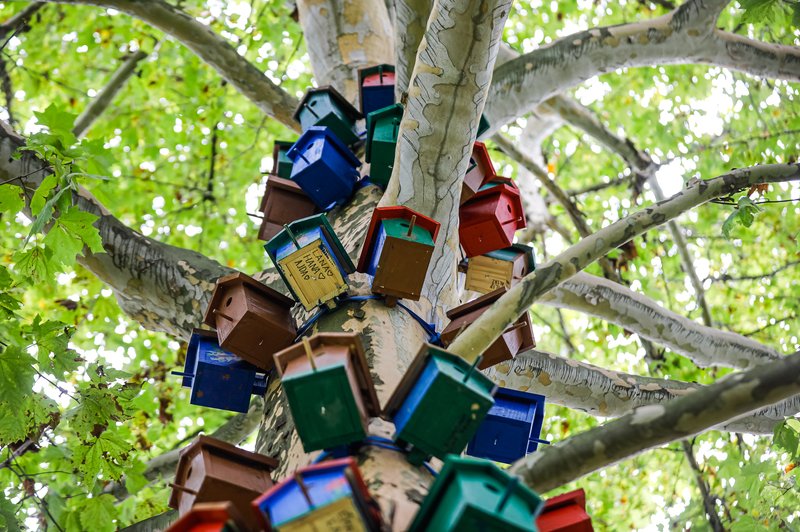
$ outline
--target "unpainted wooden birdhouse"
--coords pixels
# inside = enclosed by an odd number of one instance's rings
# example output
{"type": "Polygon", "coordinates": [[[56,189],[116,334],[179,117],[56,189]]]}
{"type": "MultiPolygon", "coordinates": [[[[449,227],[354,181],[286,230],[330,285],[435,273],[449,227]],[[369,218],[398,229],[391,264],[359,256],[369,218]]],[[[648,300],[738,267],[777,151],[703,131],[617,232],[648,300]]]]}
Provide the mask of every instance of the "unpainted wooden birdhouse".
{"type": "Polygon", "coordinates": [[[369,418],[380,416],[380,408],[361,341],[357,334],[341,333],[320,333],[275,354],[274,359],[298,434],[306,452],[331,448],[362,440],[366,436],[369,418]]]}
{"type": "Polygon", "coordinates": [[[258,518],[252,511],[250,502],[274,485],[270,474],[278,465],[278,461],[263,455],[243,450],[220,440],[207,436],[201,436],[180,451],[178,463],[169,504],[171,508],[177,509],[182,517],[197,503],[228,501],[232,503],[249,526],[258,526],[258,518]]]}
{"type": "MultiPolygon", "coordinates": [[[[529,314],[525,312],[517,321],[508,328],[504,332],[483,354],[479,369],[485,369],[501,362],[512,359],[519,353],[536,347],[529,314]]],[[[454,308],[447,312],[447,316],[451,321],[441,333],[441,340],[444,346],[448,346],[498,299],[508,290],[501,288],[458,307],[454,308]]]]}
{"type": "Polygon", "coordinates": [[[240,272],[236,272],[218,279],[204,318],[204,323],[216,329],[220,347],[225,350],[231,352],[260,369],[267,371],[272,368],[272,353],[291,344],[296,336],[296,324],[289,310],[295,304],[291,299],[248,276],[240,272]]]}
{"type": "Polygon", "coordinates": [[[329,303],[337,296],[348,291],[347,276],[355,271],[355,267],[329,223],[325,214],[318,214],[289,223],[278,234],[265,244],[266,250],[292,294],[307,310],[329,303]]]}
{"type": "Polygon", "coordinates": [[[372,292],[386,295],[388,300],[395,301],[399,298],[418,300],[422,290],[440,226],[438,222],[406,207],[399,206],[377,207],[373,213],[359,261],[357,271],[373,275],[372,292]]]}
{"type": "Polygon", "coordinates": [[[316,211],[316,206],[309,196],[294,182],[289,179],[285,179],[276,175],[269,175],[267,179],[266,188],[260,207],[263,216],[258,236],[259,240],[268,241],[273,237],[287,224],[295,220],[313,215],[316,211]]]}
{"type": "Polygon", "coordinates": [[[488,293],[500,288],[510,288],[528,274],[535,270],[535,253],[533,247],[525,244],[514,244],[510,247],[490,252],[484,255],[474,256],[466,261],[465,289],[484,293],[488,293]]]}
{"type": "Polygon", "coordinates": [[[511,179],[497,176],[494,181],[484,185],[473,197],[459,207],[459,236],[461,245],[468,258],[511,246],[515,232],[527,226],[519,191],[511,179]]]}
{"type": "Polygon", "coordinates": [[[360,93],[360,105],[362,114],[365,116],[379,109],[382,109],[395,103],[395,69],[393,65],[383,64],[358,69],[358,74],[360,93]]]}

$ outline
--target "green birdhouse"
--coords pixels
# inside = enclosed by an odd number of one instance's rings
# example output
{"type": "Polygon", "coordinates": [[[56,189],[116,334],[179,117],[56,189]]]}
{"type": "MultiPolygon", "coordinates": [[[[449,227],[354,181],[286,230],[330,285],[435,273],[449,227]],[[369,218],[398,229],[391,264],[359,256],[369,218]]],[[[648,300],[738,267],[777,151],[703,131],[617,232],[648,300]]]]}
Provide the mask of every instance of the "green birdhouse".
{"type": "Polygon", "coordinates": [[[434,531],[441,532],[536,532],[535,519],[544,504],[536,493],[520,483],[518,479],[504,472],[491,462],[478,459],[463,458],[451,455],[447,457],[444,465],[429,491],[408,532],[434,531]]]}
{"type": "Polygon", "coordinates": [[[367,135],[365,160],[370,163],[370,180],[385,189],[391,176],[394,163],[395,151],[400,125],[404,110],[402,104],[396,104],[375,111],[367,115],[367,135]]]}
{"type": "Polygon", "coordinates": [[[355,122],[363,116],[337,91],[332,87],[325,86],[314,89],[308,89],[294,113],[293,118],[300,123],[304,132],[313,126],[328,127],[345,145],[352,145],[359,140],[356,130],[355,122]]]}
{"type": "Polygon", "coordinates": [[[418,464],[431,455],[442,459],[448,454],[461,452],[475,433],[494,402],[492,397],[495,387],[491,381],[477,370],[477,362],[471,365],[462,358],[430,344],[424,344],[390,398],[384,410],[384,415],[395,423],[395,439],[398,443],[414,446],[407,458],[412,463],[418,464]]]}
{"type": "Polygon", "coordinates": [[[296,429],[306,452],[334,447],[361,440],[365,437],[369,418],[380,415],[380,408],[360,339],[357,334],[337,333],[321,333],[273,355],[295,424],[296,429]]]}
{"type": "Polygon", "coordinates": [[[273,167],[271,173],[285,179],[289,179],[291,175],[293,162],[288,156],[287,153],[294,144],[294,141],[279,141],[274,141],[273,156],[273,167]]]}

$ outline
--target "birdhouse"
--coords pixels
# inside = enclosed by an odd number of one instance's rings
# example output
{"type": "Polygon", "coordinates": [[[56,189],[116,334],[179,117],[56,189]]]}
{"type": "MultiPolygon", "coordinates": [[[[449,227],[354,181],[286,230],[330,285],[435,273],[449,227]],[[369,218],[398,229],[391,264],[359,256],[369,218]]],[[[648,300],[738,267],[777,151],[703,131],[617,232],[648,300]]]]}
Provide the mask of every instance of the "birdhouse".
{"type": "Polygon", "coordinates": [[[346,292],[348,286],[346,279],[347,275],[354,272],[355,268],[324,214],[319,214],[291,222],[265,245],[266,250],[293,296],[308,310],[329,302],[338,295],[346,292]]]}
{"type": "MultiPolygon", "coordinates": [[[[304,133],[314,126],[327,127],[342,142],[347,145],[351,145],[360,140],[354,123],[363,116],[339,93],[331,86],[308,89],[299,104],[293,116],[296,121],[300,123],[304,133]]],[[[292,161],[297,163],[293,157],[292,161]]]]}
{"type": "Polygon", "coordinates": [[[545,502],[543,511],[536,520],[536,524],[540,532],[594,532],[591,520],[585,509],[586,502],[584,489],[579,489],[549,499],[545,502]]]}
{"type": "Polygon", "coordinates": [[[431,455],[441,458],[450,453],[460,453],[472,437],[493,403],[494,384],[462,358],[430,344],[424,344],[390,398],[384,410],[384,415],[395,423],[395,440],[402,444],[411,444],[413,448],[406,458],[412,463],[418,464],[431,455]]]}
{"type": "Polygon", "coordinates": [[[395,103],[395,66],[384,64],[363,68],[358,70],[360,94],[360,101],[361,111],[363,115],[367,116],[368,114],[391,105],[395,103]]]}
{"type": "Polygon", "coordinates": [[[318,531],[365,531],[378,530],[381,522],[380,511],[369,493],[353,458],[347,458],[322,462],[299,470],[252,502],[252,507],[261,519],[261,527],[271,531],[277,529],[283,532],[318,531]]]}
{"type": "Polygon", "coordinates": [[[295,183],[289,179],[285,179],[276,175],[269,175],[267,179],[266,188],[259,210],[264,214],[258,236],[260,240],[267,241],[273,237],[287,224],[297,219],[313,215],[316,211],[316,206],[307,194],[295,183]]]}
{"type": "Polygon", "coordinates": [[[439,223],[406,207],[377,207],[373,213],[359,261],[357,271],[373,275],[372,292],[386,295],[389,298],[405,298],[418,301],[422,289],[440,226],[439,223]]]}
{"type": "Polygon", "coordinates": [[[308,196],[320,210],[327,210],[336,204],[347,200],[352,194],[359,177],[358,168],[361,164],[359,160],[328,127],[310,127],[300,138],[287,153],[293,163],[291,178],[308,196]]]}
{"type": "Polygon", "coordinates": [[[367,134],[365,160],[370,163],[370,180],[385,189],[391,176],[394,163],[396,145],[398,137],[400,124],[404,110],[402,104],[396,104],[372,112],[367,115],[367,134]]]}
{"type": "MultiPolygon", "coordinates": [[[[478,368],[482,370],[504,361],[511,359],[521,352],[531,349],[535,346],[529,314],[525,312],[515,323],[508,327],[498,339],[482,354],[483,358],[478,368]]],[[[476,320],[498,299],[508,290],[501,288],[458,307],[452,308],[446,315],[451,321],[441,333],[441,340],[444,346],[451,344],[459,334],[476,320]]]]}
{"type": "Polygon", "coordinates": [[[475,195],[483,185],[497,178],[497,176],[487,148],[485,144],[481,142],[474,142],[473,149],[468,168],[463,181],[460,201],[461,205],[475,195]]]}
{"type": "Polygon", "coordinates": [[[279,140],[274,142],[273,149],[273,165],[271,173],[285,179],[289,179],[292,171],[292,161],[288,156],[288,151],[295,142],[289,141],[281,141],[279,140]]]}
{"type": "Polygon", "coordinates": [[[442,532],[514,531],[519,532],[527,531],[536,532],[534,521],[543,504],[538,495],[520,482],[517,478],[501,470],[491,462],[450,455],[432,485],[410,527],[409,532],[435,531],[442,532]]]}
{"type": "Polygon", "coordinates": [[[230,501],[211,503],[199,503],[194,505],[189,512],[185,514],[167,528],[165,532],[245,532],[249,530],[247,521],[230,501]]]}
{"type": "Polygon", "coordinates": [[[220,440],[206,436],[201,436],[192,443],[180,451],[172,492],[169,502],[169,506],[178,510],[181,516],[186,515],[195,503],[230,501],[251,528],[258,526],[257,519],[251,509],[251,501],[274,485],[270,473],[279,465],[276,460],[263,455],[243,450],[220,440]]]}
{"type": "Polygon", "coordinates": [[[306,452],[338,446],[362,440],[366,435],[369,418],[380,416],[380,408],[361,341],[357,334],[337,333],[321,333],[274,354],[274,361],[281,378],[281,383],[289,405],[298,435],[306,452]]]}
{"type": "Polygon", "coordinates": [[[533,247],[523,244],[513,244],[512,246],[470,258],[467,262],[465,288],[471,290],[483,293],[488,293],[500,288],[510,288],[529,273],[535,270],[535,256],[533,247]]]}
{"type": "Polygon", "coordinates": [[[183,377],[182,386],[191,388],[191,404],[244,413],[248,412],[251,394],[264,394],[266,387],[266,376],[254,366],[244,361],[239,357],[220,348],[216,332],[198,329],[194,329],[187,349],[184,372],[172,372],[183,377]]]}
{"type": "Polygon", "coordinates": [[[483,186],[470,200],[459,207],[459,239],[467,257],[472,257],[511,246],[515,231],[527,227],[519,191],[511,179],[497,176],[496,180],[483,186]]]}
{"type": "Polygon", "coordinates": [[[478,127],[477,136],[478,139],[481,139],[485,133],[489,130],[490,126],[489,122],[486,118],[484,114],[481,114],[478,127]]]}
{"type": "Polygon", "coordinates": [[[494,396],[495,402],[475,435],[468,445],[466,454],[476,457],[509,464],[536,450],[539,443],[548,443],[540,438],[544,414],[545,396],[499,387],[494,396]]]}
{"type": "Polygon", "coordinates": [[[217,279],[216,286],[204,318],[206,324],[216,329],[220,347],[235,354],[262,370],[270,370],[273,364],[271,354],[291,344],[296,336],[296,325],[290,313],[294,302],[287,297],[242,273],[238,272],[217,279]]]}

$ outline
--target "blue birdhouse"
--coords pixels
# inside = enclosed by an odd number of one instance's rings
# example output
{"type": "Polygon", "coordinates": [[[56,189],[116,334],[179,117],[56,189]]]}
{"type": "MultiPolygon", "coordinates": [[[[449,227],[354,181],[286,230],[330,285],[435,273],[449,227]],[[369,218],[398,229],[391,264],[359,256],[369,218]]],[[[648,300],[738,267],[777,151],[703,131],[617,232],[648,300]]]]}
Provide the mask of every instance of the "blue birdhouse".
{"type": "Polygon", "coordinates": [[[395,423],[395,440],[399,443],[414,446],[406,457],[411,463],[418,464],[431,455],[442,459],[448,454],[461,452],[475,433],[494,402],[492,396],[495,387],[491,381],[476,369],[481,357],[472,366],[462,358],[430,344],[424,344],[387,403],[383,414],[395,423]]]}
{"type": "Polygon", "coordinates": [[[308,128],[287,153],[293,163],[291,180],[301,187],[319,209],[327,210],[336,204],[347,200],[352,194],[359,177],[358,168],[361,164],[359,160],[329,127],[314,127],[308,128]]]}
{"type": "Polygon", "coordinates": [[[315,464],[299,470],[292,476],[271,488],[251,503],[266,530],[297,531],[324,530],[378,530],[381,520],[378,508],[371,496],[353,458],[348,457],[315,464]]]}
{"type": "Polygon", "coordinates": [[[395,103],[395,69],[393,65],[382,64],[364,68],[358,70],[359,81],[361,112],[365,116],[374,111],[391,105],[395,103]]]}
{"type": "Polygon", "coordinates": [[[495,402],[475,435],[467,446],[467,455],[504,463],[511,463],[536,450],[539,443],[549,443],[539,438],[543,421],[545,402],[545,396],[506,388],[499,388],[494,395],[495,402]]]}
{"type": "Polygon", "coordinates": [[[255,367],[237,356],[220,348],[215,331],[194,329],[187,350],[184,372],[172,372],[182,377],[182,386],[191,388],[190,404],[244,413],[248,411],[251,394],[263,395],[266,391],[266,376],[255,367]]]}
{"type": "Polygon", "coordinates": [[[324,86],[315,89],[311,88],[306,92],[294,114],[294,119],[301,124],[301,128],[305,132],[314,126],[328,127],[338,138],[348,146],[356,143],[359,139],[356,129],[356,121],[363,117],[343,96],[332,87],[324,86]]]}

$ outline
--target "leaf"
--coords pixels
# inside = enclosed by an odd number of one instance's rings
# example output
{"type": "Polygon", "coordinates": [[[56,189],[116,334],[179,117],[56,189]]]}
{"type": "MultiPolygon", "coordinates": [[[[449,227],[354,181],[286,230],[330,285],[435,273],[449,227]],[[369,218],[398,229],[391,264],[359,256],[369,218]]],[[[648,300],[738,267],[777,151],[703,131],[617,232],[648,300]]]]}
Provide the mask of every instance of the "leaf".
{"type": "Polygon", "coordinates": [[[130,453],[133,449],[128,443],[113,431],[109,430],[105,432],[98,437],[75,448],[73,456],[73,465],[84,474],[84,481],[89,491],[93,488],[100,474],[105,479],[119,480],[122,476],[130,453]]]}
{"type": "Polygon", "coordinates": [[[32,393],[35,371],[33,367],[34,359],[15,346],[7,346],[0,354],[0,403],[5,402],[11,405],[19,404],[32,393]]]}
{"type": "Polygon", "coordinates": [[[44,282],[49,285],[53,284],[53,279],[51,273],[50,260],[51,252],[40,246],[34,246],[32,248],[15,253],[12,258],[15,263],[15,273],[30,283],[44,282]]]}
{"type": "Polygon", "coordinates": [[[17,532],[21,531],[16,515],[15,506],[9,501],[6,498],[2,491],[0,491],[0,530],[4,530],[10,532],[17,532]]]}
{"type": "Polygon", "coordinates": [[[731,239],[731,234],[736,224],[746,227],[750,227],[753,223],[757,214],[763,211],[759,206],[752,201],[749,197],[745,195],[738,200],[737,205],[732,213],[726,219],[722,227],[722,232],[726,239],[731,239]]]}
{"type": "Polygon", "coordinates": [[[32,197],[30,203],[31,211],[35,216],[39,213],[46,203],[46,199],[50,193],[57,185],[57,177],[51,173],[45,177],[37,188],[32,197]]]}
{"type": "Polygon", "coordinates": [[[47,249],[52,252],[52,261],[64,267],[72,267],[76,262],[76,256],[83,250],[83,242],[64,228],[61,224],[56,223],[50,230],[44,238],[43,243],[47,249]]]}
{"type": "Polygon", "coordinates": [[[104,388],[94,385],[79,389],[79,404],[67,414],[70,424],[80,437],[86,440],[101,433],[114,421],[121,419],[122,410],[116,399],[116,390],[109,388],[104,388]]]}
{"type": "Polygon", "coordinates": [[[24,207],[24,200],[23,200],[20,188],[12,185],[2,185],[0,188],[0,213],[16,213],[21,211],[24,207]]]}
{"type": "Polygon", "coordinates": [[[118,511],[115,506],[115,498],[109,494],[104,494],[99,496],[86,499],[82,505],[82,510],[80,514],[80,521],[85,530],[97,531],[99,532],[106,531],[113,532],[116,528],[113,520],[116,519],[118,511]]]}
{"type": "Polygon", "coordinates": [[[789,419],[778,424],[774,430],[773,436],[773,444],[778,447],[789,453],[791,462],[800,459],[800,421],[789,419]]]}
{"type": "Polygon", "coordinates": [[[46,224],[51,220],[53,215],[55,206],[58,201],[66,191],[71,190],[71,187],[63,187],[47,201],[30,226],[30,230],[25,242],[25,245],[34,234],[41,232],[46,224]]]}
{"type": "Polygon", "coordinates": [[[96,227],[93,225],[99,218],[93,214],[81,210],[76,207],[72,207],[67,211],[59,216],[56,223],[69,234],[83,242],[94,253],[103,252],[102,240],[96,227]]]}
{"type": "Polygon", "coordinates": [[[77,140],[72,131],[77,115],[64,111],[54,104],[50,104],[43,112],[34,112],[38,122],[48,128],[52,134],[59,136],[63,141],[64,145],[69,145],[74,144],[77,140]]]}
{"type": "Polygon", "coordinates": [[[59,377],[64,373],[73,371],[79,365],[74,361],[77,354],[68,348],[68,344],[75,330],[60,321],[41,321],[41,316],[37,314],[32,324],[24,329],[35,339],[38,350],[37,356],[40,371],[48,371],[59,377]]]}
{"type": "Polygon", "coordinates": [[[150,482],[144,475],[144,473],[147,467],[143,461],[139,460],[134,460],[131,468],[125,473],[125,487],[129,493],[137,493],[150,482]]]}

